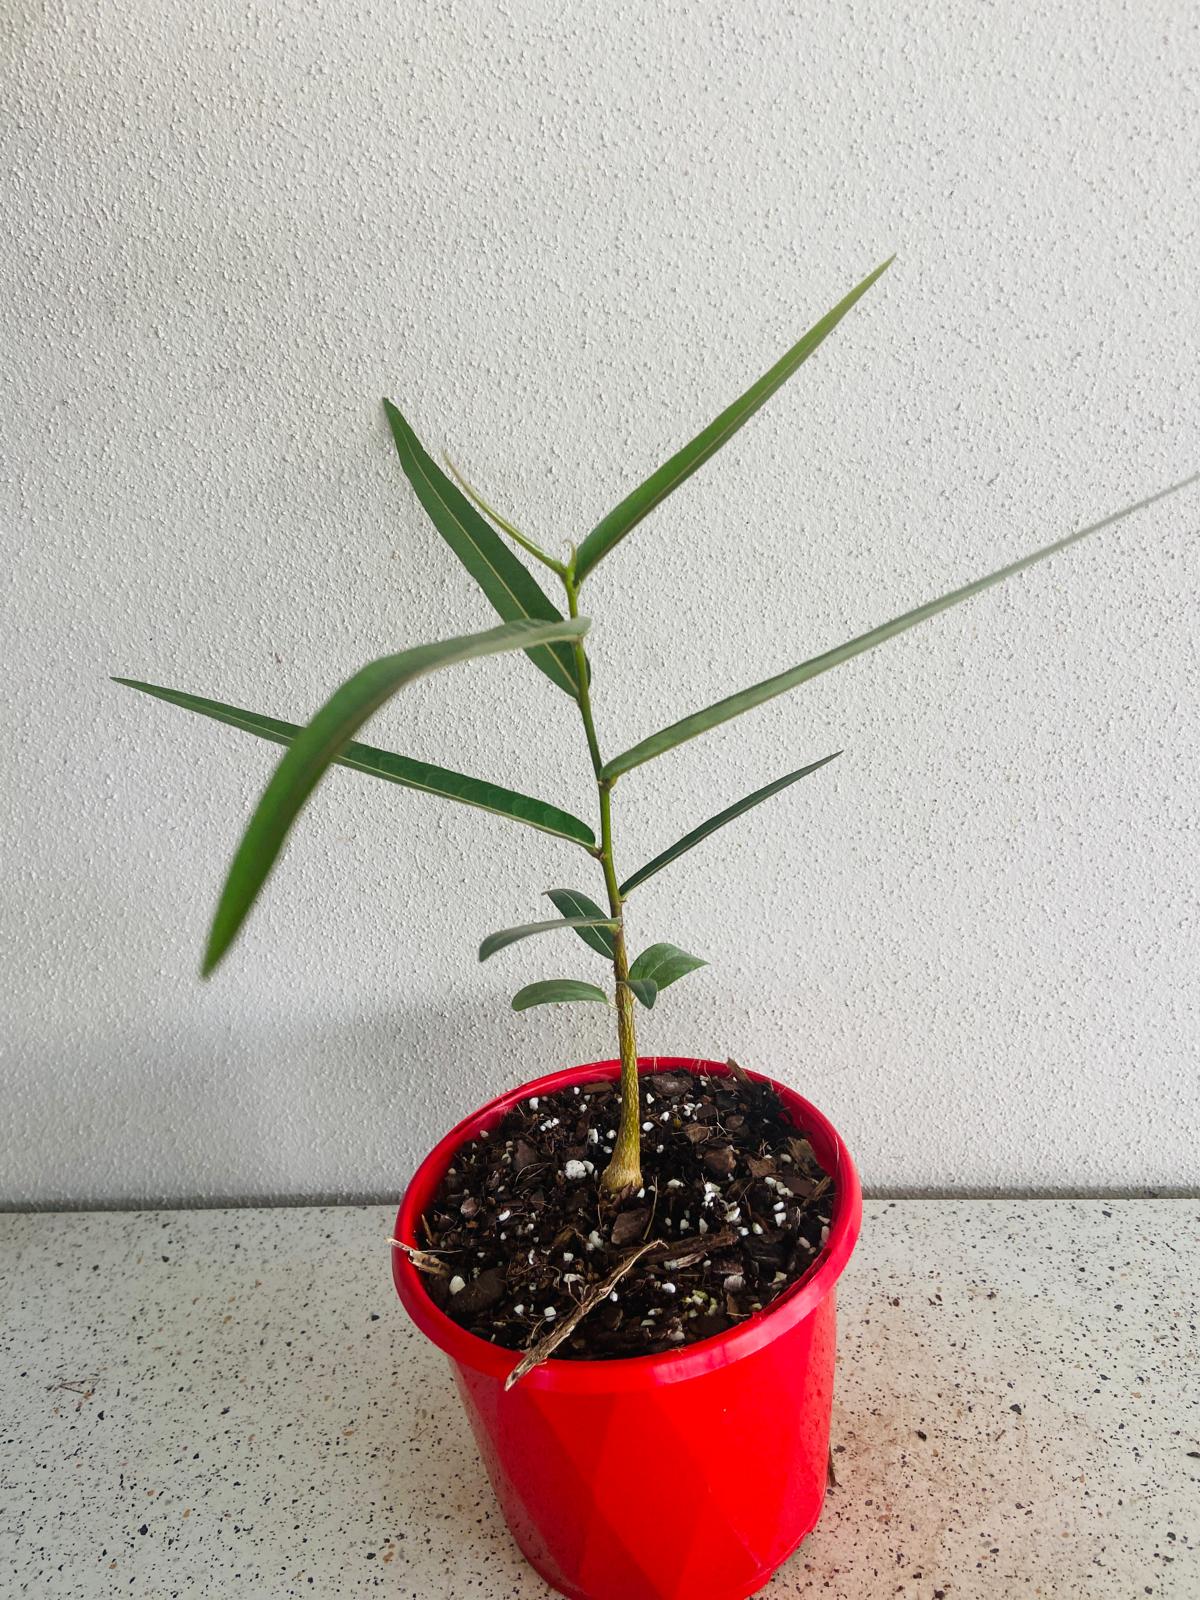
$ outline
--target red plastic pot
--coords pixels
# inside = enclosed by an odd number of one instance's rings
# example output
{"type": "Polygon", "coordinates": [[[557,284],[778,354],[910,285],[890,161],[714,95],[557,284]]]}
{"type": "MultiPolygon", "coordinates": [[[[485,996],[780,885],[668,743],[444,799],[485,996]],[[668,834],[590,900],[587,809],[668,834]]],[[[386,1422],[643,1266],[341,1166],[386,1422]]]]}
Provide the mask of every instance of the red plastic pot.
{"type": "MultiPolygon", "coordinates": [[[[803,1280],[737,1329],[666,1354],[606,1361],[549,1360],[506,1393],[503,1381],[519,1357],[464,1331],[435,1306],[403,1252],[393,1251],[395,1286],[417,1326],[446,1353],[498,1500],[523,1554],[550,1585],[571,1600],[744,1600],[761,1587],[816,1524],[825,1493],[835,1344],[835,1285],[858,1239],[862,1195],[850,1153],[830,1123],[807,1101],[777,1082],[774,1086],[838,1188],[827,1246],[803,1280]]],[[[562,1070],[498,1097],[459,1124],[424,1160],[405,1193],[395,1226],[398,1239],[417,1245],[419,1220],[460,1147],[527,1097],[618,1074],[617,1061],[562,1070]]],[[[726,1066],[690,1058],[642,1059],[642,1072],[680,1069],[723,1075],[726,1066]]]]}

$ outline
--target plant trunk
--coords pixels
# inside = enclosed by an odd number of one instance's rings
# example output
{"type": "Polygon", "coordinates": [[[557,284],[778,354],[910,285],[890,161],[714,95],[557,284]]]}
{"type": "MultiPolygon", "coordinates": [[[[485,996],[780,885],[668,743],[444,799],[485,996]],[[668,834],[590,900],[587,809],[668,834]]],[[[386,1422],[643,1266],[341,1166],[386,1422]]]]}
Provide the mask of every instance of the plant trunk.
{"type": "Polygon", "coordinates": [[[642,1188],[642,1176],[640,1168],[640,1126],[641,1108],[634,1015],[634,995],[628,984],[628,966],[623,923],[614,931],[614,961],[619,1053],[621,1065],[621,1108],[617,1139],[610,1162],[602,1176],[603,1191],[616,1198],[626,1197],[642,1188]]]}
{"type": "MultiPolygon", "coordinates": [[[[581,641],[573,645],[579,684],[579,707],[597,783],[601,840],[595,852],[604,874],[611,915],[616,924],[613,936],[613,962],[621,1071],[621,1108],[617,1140],[601,1181],[602,1192],[616,1199],[635,1193],[643,1187],[640,1165],[640,1098],[633,993],[628,984],[628,964],[623,921],[622,899],[614,864],[611,813],[612,780],[601,777],[603,764],[595,729],[590,698],[590,675],[581,641]]],[[[571,567],[562,572],[570,617],[578,617],[578,594],[571,567]]]]}

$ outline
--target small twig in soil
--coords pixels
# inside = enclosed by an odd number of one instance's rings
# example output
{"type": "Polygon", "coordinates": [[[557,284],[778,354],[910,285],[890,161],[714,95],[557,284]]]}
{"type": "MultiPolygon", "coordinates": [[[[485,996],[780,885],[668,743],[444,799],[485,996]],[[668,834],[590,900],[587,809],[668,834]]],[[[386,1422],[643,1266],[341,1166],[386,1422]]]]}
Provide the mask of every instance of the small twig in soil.
{"type": "Polygon", "coordinates": [[[838,1481],[835,1470],[832,1445],[828,1449],[827,1468],[827,1478],[829,1487],[834,1488],[838,1488],[838,1481]]]}
{"type": "Polygon", "coordinates": [[[505,1391],[509,1390],[530,1371],[549,1357],[573,1332],[587,1314],[606,1299],[611,1292],[630,1270],[654,1245],[648,1241],[628,1254],[606,1278],[592,1288],[582,1301],[546,1335],[525,1353],[506,1378],[505,1391]]]}
{"type": "Polygon", "coordinates": [[[451,1270],[443,1261],[428,1253],[394,1238],[389,1238],[388,1243],[404,1252],[412,1265],[419,1271],[433,1276],[446,1277],[451,1276],[451,1270]]]}
{"type": "Polygon", "coordinates": [[[696,1262],[711,1252],[726,1248],[735,1241],[736,1236],[730,1228],[717,1233],[701,1236],[694,1243],[681,1247],[673,1242],[657,1243],[652,1246],[655,1252],[652,1258],[656,1264],[661,1264],[666,1270],[679,1270],[696,1262]]]}
{"type": "Polygon", "coordinates": [[[748,1086],[751,1081],[748,1075],[742,1067],[732,1058],[729,1057],[726,1064],[732,1076],[739,1082],[748,1086]]]}
{"type": "Polygon", "coordinates": [[[659,1193],[657,1183],[653,1185],[652,1203],[649,1216],[643,1238],[648,1239],[651,1233],[657,1208],[659,1193]]]}

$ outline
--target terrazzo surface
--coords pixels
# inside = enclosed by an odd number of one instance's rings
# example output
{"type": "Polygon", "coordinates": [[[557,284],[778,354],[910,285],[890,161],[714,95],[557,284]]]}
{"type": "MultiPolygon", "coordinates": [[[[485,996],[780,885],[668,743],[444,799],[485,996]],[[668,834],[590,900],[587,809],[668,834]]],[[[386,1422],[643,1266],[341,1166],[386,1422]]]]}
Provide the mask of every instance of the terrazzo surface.
{"type": "MultiPolygon", "coordinates": [[[[544,1600],[552,1591],[524,1566],[493,1502],[441,1358],[410,1326],[391,1289],[386,1241],[393,1213],[370,1207],[0,1216],[0,1594],[18,1596],[354,1596],[377,1592],[401,1600],[544,1600]]],[[[868,1203],[862,1242],[844,1281],[835,1437],[838,1480],[818,1530],[762,1593],[764,1599],[917,1600],[1133,1600],[1200,1595],[1200,1367],[1197,1330],[1200,1204],[1194,1201],[884,1201],[868,1203]]]]}

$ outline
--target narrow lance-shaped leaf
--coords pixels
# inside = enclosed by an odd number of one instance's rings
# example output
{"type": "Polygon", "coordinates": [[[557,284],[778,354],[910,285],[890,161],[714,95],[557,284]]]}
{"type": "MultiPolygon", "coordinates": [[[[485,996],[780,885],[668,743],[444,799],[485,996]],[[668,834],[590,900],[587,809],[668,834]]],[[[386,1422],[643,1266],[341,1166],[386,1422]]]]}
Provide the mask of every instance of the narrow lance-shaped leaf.
{"type": "Polygon", "coordinates": [[[287,749],[256,808],[234,858],[215,913],[203,965],[205,976],[214,969],[234,939],[278,856],[293,822],[327,768],[341,755],[364,722],[406,684],[435,670],[476,658],[582,636],[589,625],[586,618],[552,623],[514,622],[487,631],[411,648],[379,659],[364,667],[334,693],[287,749]]]}
{"type": "Polygon", "coordinates": [[[520,1011],[539,1005],[563,1002],[587,1001],[609,1004],[609,996],[601,989],[595,985],[571,979],[552,979],[537,982],[524,987],[513,998],[511,1004],[513,1010],[520,1011]]]}
{"type": "Polygon", "coordinates": [[[643,866],[619,887],[622,897],[729,822],[755,806],[777,794],[799,780],[817,771],[840,755],[839,751],[794,771],[753,792],[698,826],[643,866]]]}
{"type": "Polygon", "coordinates": [[[575,560],[575,577],[578,582],[640,522],[680,484],[716,453],[803,363],[891,264],[893,257],[876,268],[813,327],[735,402],[616,506],[586,535],[575,560]]]}
{"type": "Polygon", "coordinates": [[[586,895],[571,889],[557,888],[546,891],[547,896],[564,918],[580,921],[589,925],[582,925],[576,930],[583,941],[599,954],[611,960],[614,955],[614,944],[610,933],[602,926],[595,926],[607,921],[610,915],[586,895]]]}
{"type": "MultiPolygon", "coordinates": [[[[592,830],[585,822],[546,802],[470,776],[352,741],[334,763],[417,791],[436,795],[520,822],[591,849],[595,842],[592,830]]],[[[113,681],[281,745],[290,745],[300,731],[299,725],[187,693],[125,678],[117,678],[113,681]]]]}
{"type": "MultiPolygon", "coordinates": [[[[554,621],[562,616],[523,563],[432,459],[398,408],[385,398],[384,405],[403,470],[434,525],[499,614],[506,622],[524,619],[554,621]]],[[[579,692],[574,651],[567,645],[531,646],[528,657],[558,686],[574,696],[579,692]]]]}
{"type": "Polygon", "coordinates": [[[689,973],[707,965],[706,961],[691,954],[670,943],[658,943],[649,947],[639,955],[631,966],[629,975],[631,983],[642,981],[651,982],[660,991],[689,973]]]}
{"type": "Polygon", "coordinates": [[[616,923],[610,919],[602,920],[579,918],[560,918],[551,920],[524,924],[497,931],[486,937],[479,946],[478,958],[481,962],[510,945],[533,936],[566,928],[580,929],[587,928],[600,928],[615,929],[616,923]]]}
{"type": "Polygon", "coordinates": [[[447,453],[443,451],[443,459],[452,477],[469,501],[492,523],[528,553],[560,575],[565,574],[565,566],[543,550],[492,505],[466,478],[447,453]]]}
{"type": "Polygon", "coordinates": [[[612,779],[698,735],[764,703],[870,649],[1084,539],[1108,527],[1197,481],[1197,474],[1126,507],[1093,524],[1076,531],[984,577],[910,611],[838,647],[690,715],[652,735],[605,764],[600,776],[612,779]]]}

